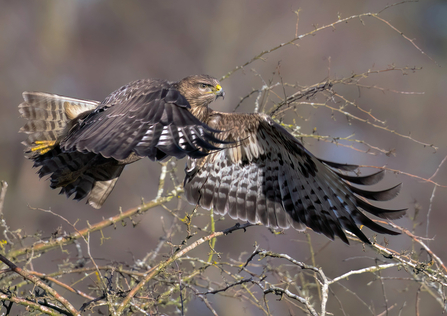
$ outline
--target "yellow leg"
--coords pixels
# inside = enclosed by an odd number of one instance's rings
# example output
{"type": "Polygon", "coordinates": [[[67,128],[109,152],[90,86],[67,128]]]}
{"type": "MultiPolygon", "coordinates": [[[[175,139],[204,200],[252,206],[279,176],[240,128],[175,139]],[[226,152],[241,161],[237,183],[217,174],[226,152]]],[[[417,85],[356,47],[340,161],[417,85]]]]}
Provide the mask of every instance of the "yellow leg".
{"type": "Polygon", "coordinates": [[[33,142],[38,146],[31,147],[30,149],[32,152],[37,151],[38,151],[40,155],[44,154],[52,149],[56,143],[56,141],[49,141],[43,140],[45,141],[37,141],[33,142]]]}

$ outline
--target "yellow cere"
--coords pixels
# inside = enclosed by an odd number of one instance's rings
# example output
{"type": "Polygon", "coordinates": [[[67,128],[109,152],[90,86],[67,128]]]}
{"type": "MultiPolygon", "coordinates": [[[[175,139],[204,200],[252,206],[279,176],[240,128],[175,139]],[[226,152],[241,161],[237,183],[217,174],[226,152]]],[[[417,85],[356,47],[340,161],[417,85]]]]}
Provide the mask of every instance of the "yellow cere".
{"type": "Polygon", "coordinates": [[[56,143],[56,141],[35,141],[34,143],[38,146],[31,147],[30,149],[32,152],[37,151],[39,151],[39,154],[44,154],[52,149],[53,147],[56,143]]]}
{"type": "Polygon", "coordinates": [[[222,89],[221,85],[217,84],[215,87],[217,93],[218,92],[222,90],[222,89]]]}

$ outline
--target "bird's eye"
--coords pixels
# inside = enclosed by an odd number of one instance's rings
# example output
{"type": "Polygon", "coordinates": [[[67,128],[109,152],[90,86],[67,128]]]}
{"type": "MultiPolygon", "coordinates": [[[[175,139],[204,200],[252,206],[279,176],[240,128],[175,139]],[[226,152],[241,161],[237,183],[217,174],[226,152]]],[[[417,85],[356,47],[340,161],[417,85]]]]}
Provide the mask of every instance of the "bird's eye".
{"type": "Polygon", "coordinates": [[[200,84],[199,85],[201,89],[206,89],[207,88],[207,84],[202,83],[200,84]]]}

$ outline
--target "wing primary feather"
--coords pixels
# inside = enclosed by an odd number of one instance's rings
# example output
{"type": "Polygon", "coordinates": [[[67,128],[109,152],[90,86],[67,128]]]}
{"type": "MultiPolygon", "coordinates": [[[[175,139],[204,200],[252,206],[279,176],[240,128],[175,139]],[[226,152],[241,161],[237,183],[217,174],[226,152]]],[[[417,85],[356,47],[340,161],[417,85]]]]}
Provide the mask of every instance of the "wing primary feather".
{"type": "Polygon", "coordinates": [[[215,146],[210,143],[210,142],[219,143],[223,143],[223,142],[216,138],[211,134],[206,132],[201,126],[195,126],[191,129],[195,132],[196,137],[194,140],[199,146],[209,150],[220,150],[221,148],[215,146]]]}
{"type": "Polygon", "coordinates": [[[380,218],[387,219],[397,219],[402,217],[405,213],[407,209],[398,209],[394,210],[384,209],[373,205],[366,202],[360,198],[356,196],[355,199],[358,206],[364,210],[380,218]]]}
{"type": "Polygon", "coordinates": [[[181,128],[183,139],[187,142],[183,142],[185,148],[181,148],[186,152],[192,152],[196,150],[196,148],[193,142],[192,143],[190,127],[183,127],[181,128]]]}
{"type": "MultiPolygon", "coordinates": [[[[332,205],[331,209],[337,218],[342,228],[351,232],[356,235],[359,239],[368,244],[370,244],[369,240],[357,226],[356,220],[352,217],[353,212],[358,212],[357,207],[355,203],[354,196],[344,184],[330,169],[320,171],[323,172],[322,179],[326,184],[328,188],[331,192],[328,196],[328,201],[330,201],[332,205]]],[[[345,241],[346,236],[342,236],[338,236],[345,241]]]]}
{"type": "Polygon", "coordinates": [[[356,184],[365,185],[372,185],[377,183],[383,179],[385,170],[381,170],[375,173],[369,175],[363,176],[353,176],[345,175],[334,170],[331,171],[333,172],[341,178],[348,181],[356,184]]]}
{"type": "Polygon", "coordinates": [[[358,223],[364,225],[370,229],[378,233],[383,234],[395,235],[399,235],[401,233],[386,228],[374,222],[362,213],[359,211],[354,211],[352,215],[358,223]]]}
{"type": "MultiPolygon", "coordinates": [[[[215,186],[213,194],[212,205],[213,209],[217,209],[216,205],[218,205],[218,200],[219,202],[221,189],[225,184],[224,183],[225,180],[224,175],[225,174],[227,170],[226,171],[225,167],[221,165],[225,162],[221,160],[216,160],[218,161],[214,161],[214,167],[213,165],[214,172],[216,172],[217,173],[215,186]]],[[[225,195],[223,193],[222,195],[222,199],[225,199],[225,195]]],[[[221,208],[220,206],[219,209],[221,208]]]]}
{"type": "Polygon", "coordinates": [[[349,217],[349,214],[346,209],[346,202],[342,201],[338,198],[338,195],[332,187],[328,187],[328,184],[324,181],[320,183],[319,178],[314,178],[313,181],[308,179],[308,186],[307,193],[311,198],[311,202],[314,207],[314,209],[320,212],[321,219],[327,232],[329,232],[330,236],[323,232],[327,236],[333,239],[334,235],[340,238],[346,243],[347,239],[345,234],[342,229],[342,225],[339,218],[345,217],[349,217]],[[334,200],[331,199],[329,191],[333,193],[334,200]]]}
{"type": "MultiPolygon", "coordinates": [[[[387,229],[374,222],[358,210],[357,207],[359,207],[368,212],[379,217],[383,218],[394,219],[403,216],[406,210],[386,210],[372,205],[366,202],[353,194],[351,198],[349,198],[349,193],[345,193],[343,189],[341,192],[345,194],[345,201],[355,204],[352,206],[346,205],[349,209],[349,217],[344,219],[344,228],[350,231],[359,237],[363,241],[370,244],[370,242],[357,226],[356,224],[361,224],[379,233],[390,234],[394,235],[399,234],[393,231],[387,229]],[[352,222],[352,218],[356,222],[354,223],[352,222]],[[354,200],[350,200],[353,196],[354,200]]],[[[343,188],[339,185],[337,186],[335,178],[331,177],[327,179],[330,179],[334,187],[343,188]]]]}
{"type": "Polygon", "coordinates": [[[348,164],[343,164],[330,161],[321,159],[317,159],[321,162],[333,168],[334,168],[345,171],[353,171],[357,169],[358,169],[359,166],[358,165],[348,164]]]}
{"type": "Polygon", "coordinates": [[[216,175],[213,168],[212,164],[208,163],[206,165],[205,175],[206,173],[206,178],[201,188],[199,189],[201,193],[201,198],[200,203],[202,207],[209,210],[212,206],[213,199],[216,180],[216,175]]]}
{"type": "Polygon", "coordinates": [[[293,207],[289,210],[287,210],[286,205],[283,204],[284,209],[286,209],[290,215],[293,220],[292,223],[293,227],[298,230],[304,230],[303,225],[304,223],[300,220],[301,214],[304,210],[304,206],[302,201],[301,190],[300,190],[302,186],[300,177],[296,177],[292,170],[288,170],[286,174],[288,180],[290,199],[291,197],[292,205],[288,208],[293,207]]]}
{"type": "Polygon", "coordinates": [[[269,220],[268,212],[266,206],[266,197],[263,191],[264,177],[265,173],[263,168],[257,166],[256,170],[257,174],[257,186],[256,184],[257,192],[257,196],[256,211],[258,215],[257,215],[262,224],[272,227],[277,227],[276,221],[275,223],[270,223],[269,220]]]}
{"type": "Polygon", "coordinates": [[[400,191],[402,184],[399,184],[391,188],[379,191],[369,191],[353,186],[349,184],[346,184],[350,189],[353,192],[363,197],[371,200],[380,201],[387,201],[392,199],[396,197],[400,191]]]}
{"type": "Polygon", "coordinates": [[[253,224],[257,223],[256,222],[256,214],[251,214],[255,217],[250,217],[246,207],[246,197],[248,186],[248,176],[247,174],[248,168],[242,168],[238,177],[236,193],[236,206],[237,218],[244,221],[248,221],[253,224]]]}
{"type": "Polygon", "coordinates": [[[238,219],[237,206],[237,186],[239,178],[239,171],[240,173],[239,166],[236,164],[232,164],[232,176],[231,183],[229,189],[227,201],[225,208],[232,219],[238,219]]]}
{"type": "Polygon", "coordinates": [[[179,156],[184,153],[184,151],[181,147],[180,144],[180,138],[177,127],[172,125],[171,124],[168,128],[169,130],[171,141],[172,154],[169,155],[175,156],[179,156]]]}
{"type": "Polygon", "coordinates": [[[247,180],[248,180],[247,191],[245,198],[245,206],[248,218],[252,220],[253,223],[261,222],[261,218],[258,216],[257,207],[257,189],[258,177],[257,166],[250,164],[248,169],[248,173],[247,180]]]}
{"type": "Polygon", "coordinates": [[[281,201],[281,191],[279,181],[279,174],[280,166],[278,160],[274,160],[270,169],[272,186],[273,190],[271,195],[272,203],[271,205],[272,211],[277,222],[278,227],[283,228],[288,228],[290,225],[290,215],[284,211],[281,201]]]}

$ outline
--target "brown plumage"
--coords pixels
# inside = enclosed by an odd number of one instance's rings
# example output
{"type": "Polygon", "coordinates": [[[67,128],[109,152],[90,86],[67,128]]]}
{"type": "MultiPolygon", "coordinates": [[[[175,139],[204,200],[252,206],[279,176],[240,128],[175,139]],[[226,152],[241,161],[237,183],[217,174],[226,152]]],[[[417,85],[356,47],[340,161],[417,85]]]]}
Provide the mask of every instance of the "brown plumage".
{"type": "Polygon", "coordinates": [[[147,156],[152,160],[161,160],[171,156],[181,158],[187,155],[194,158],[204,157],[211,150],[216,149],[212,143],[220,143],[211,132],[216,132],[201,122],[189,112],[190,106],[205,107],[223,93],[216,79],[205,75],[187,77],[177,83],[154,79],[134,81],[112,93],[102,102],[75,99],[61,96],[37,92],[23,92],[24,101],[19,107],[20,114],[29,121],[19,130],[30,135],[23,143],[27,148],[27,157],[34,160],[34,167],[39,167],[39,177],[50,175],[52,189],[61,187],[61,192],[78,200],[87,197],[87,202],[97,209],[102,205],[112,190],[125,165],[147,156]]]}
{"type": "Polygon", "coordinates": [[[334,163],[316,158],[294,137],[267,115],[255,113],[250,114],[224,113],[211,110],[207,106],[219,95],[224,95],[219,82],[210,76],[192,76],[173,84],[158,80],[136,81],[114,92],[100,104],[94,101],[78,100],[46,95],[44,99],[37,94],[24,94],[26,102],[21,105],[21,115],[30,120],[22,130],[31,134],[25,144],[34,150],[33,159],[41,177],[51,173],[51,187],[60,187],[68,195],[75,193],[77,200],[89,195],[89,203],[96,207],[101,205],[110,192],[125,164],[135,161],[145,156],[155,160],[171,156],[181,157],[189,155],[184,186],[187,200],[222,215],[229,214],[232,218],[277,228],[293,227],[300,230],[308,227],[333,239],[337,236],[349,244],[344,229],[353,233],[366,243],[371,242],[356,225],[363,225],[379,233],[396,235],[397,233],[379,225],[364,215],[362,211],[387,219],[395,219],[404,215],[405,210],[386,210],[368,203],[366,199],[384,201],[394,198],[400,190],[400,185],[381,191],[369,191],[353,185],[372,185],[383,179],[383,171],[367,176],[348,175],[339,171],[354,171],[358,166],[334,163]],[[46,118],[35,118],[29,112],[40,107],[32,102],[32,98],[48,102],[46,118]],[[49,152],[38,142],[42,140],[58,140],[49,152]],[[78,116],[74,119],[59,119],[68,109],[78,116]],[[55,103],[72,105],[54,114],[55,103]],[[96,108],[87,112],[80,111],[86,107],[96,108]]]}

